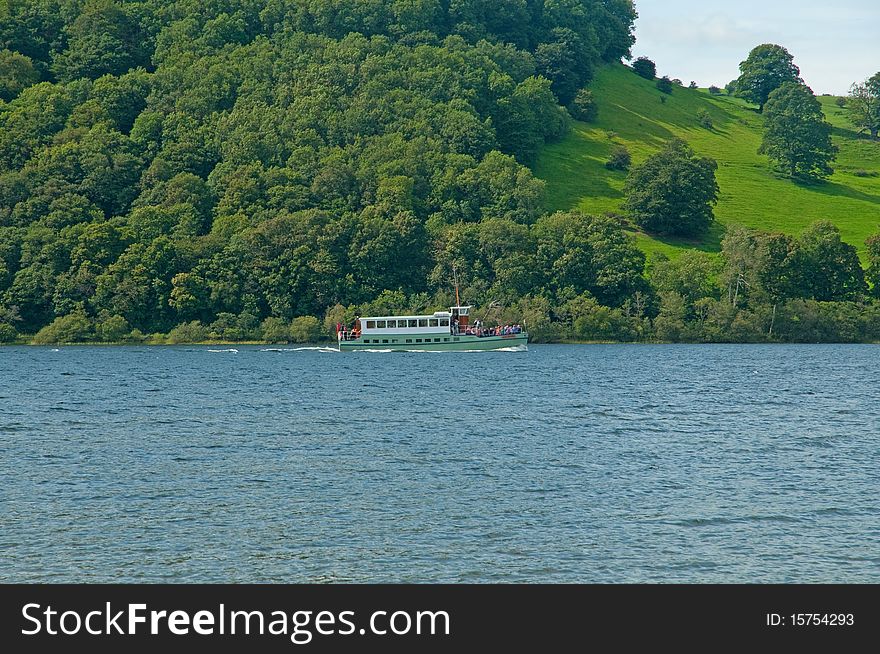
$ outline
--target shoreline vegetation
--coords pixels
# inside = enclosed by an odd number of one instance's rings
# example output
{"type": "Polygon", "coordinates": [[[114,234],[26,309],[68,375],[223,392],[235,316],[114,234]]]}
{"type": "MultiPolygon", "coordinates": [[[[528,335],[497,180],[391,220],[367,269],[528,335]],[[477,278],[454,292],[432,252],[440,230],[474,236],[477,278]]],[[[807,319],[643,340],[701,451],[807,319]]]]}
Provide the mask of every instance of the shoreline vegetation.
{"type": "MultiPolygon", "coordinates": [[[[549,306],[543,298],[528,298],[515,307],[502,311],[498,321],[525,324],[530,334],[531,344],[880,344],[880,301],[869,300],[826,302],[798,299],[773,305],[754,303],[749,307],[738,308],[725,299],[700,298],[691,308],[681,295],[665,293],[660,300],[660,310],[654,318],[628,310],[603,307],[590,297],[577,297],[555,313],[541,313],[549,306]]],[[[169,332],[146,334],[137,329],[130,330],[125,320],[111,317],[97,325],[82,313],[59,318],[36,334],[6,333],[0,345],[31,345],[164,346],[187,345],[224,346],[251,345],[272,346],[335,345],[335,325],[339,322],[352,323],[355,315],[371,314],[337,306],[327,314],[323,322],[312,316],[299,317],[289,323],[269,318],[261,324],[244,324],[231,315],[209,325],[194,321],[177,326],[169,332]]],[[[491,308],[475,314],[488,317],[493,314],[491,308]]]]}
{"type": "MultiPolygon", "coordinates": [[[[182,346],[205,347],[220,347],[235,348],[241,346],[257,346],[271,348],[335,348],[336,343],[330,340],[311,342],[287,342],[283,343],[264,341],[212,341],[171,343],[161,340],[149,339],[138,343],[124,341],[114,342],[97,342],[93,341],[52,343],[35,343],[31,340],[23,340],[5,343],[0,343],[0,349],[11,347],[84,347],[105,348],[128,347],[178,347],[182,346]]],[[[761,345],[781,346],[802,345],[880,345],[880,337],[876,340],[842,341],[833,340],[813,342],[801,341],[711,341],[625,341],[603,340],[568,340],[529,342],[529,346],[538,345],[544,346],[553,345],[578,346],[630,345],[635,346],[724,345],[740,345],[744,346],[761,345]]]]}

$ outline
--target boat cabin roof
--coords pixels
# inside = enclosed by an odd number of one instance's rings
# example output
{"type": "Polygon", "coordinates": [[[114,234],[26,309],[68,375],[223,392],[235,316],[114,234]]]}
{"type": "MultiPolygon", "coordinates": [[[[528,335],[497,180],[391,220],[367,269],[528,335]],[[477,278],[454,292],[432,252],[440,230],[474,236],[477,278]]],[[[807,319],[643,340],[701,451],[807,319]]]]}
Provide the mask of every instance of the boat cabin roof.
{"type": "MultiPolygon", "coordinates": [[[[372,321],[381,320],[407,320],[430,319],[451,318],[453,315],[452,311],[443,311],[428,315],[406,315],[390,316],[368,317],[361,317],[360,321],[368,320],[372,321]]],[[[458,315],[468,315],[469,311],[472,307],[467,306],[461,307],[452,307],[451,310],[458,310],[458,315]]]]}
{"type": "Polygon", "coordinates": [[[448,312],[437,312],[430,315],[410,315],[390,316],[364,317],[360,318],[361,321],[368,320],[372,321],[383,320],[387,321],[390,320],[407,320],[428,319],[451,318],[452,314],[448,312]]]}

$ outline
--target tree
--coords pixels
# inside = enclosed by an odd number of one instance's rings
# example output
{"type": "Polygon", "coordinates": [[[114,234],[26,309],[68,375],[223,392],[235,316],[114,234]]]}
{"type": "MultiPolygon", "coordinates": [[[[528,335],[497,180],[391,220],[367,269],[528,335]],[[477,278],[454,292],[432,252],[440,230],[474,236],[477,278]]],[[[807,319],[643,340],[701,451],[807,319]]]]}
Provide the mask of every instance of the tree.
{"type": "Polygon", "coordinates": [[[692,307],[698,300],[708,297],[717,297],[718,291],[715,281],[717,274],[718,263],[715,257],[704,252],[693,250],[688,250],[675,259],[671,260],[662,255],[652,265],[651,278],[657,292],[662,295],[668,293],[675,292],[684,299],[688,307],[692,307]]]}
{"type": "Polygon", "coordinates": [[[644,56],[638,58],[633,62],[632,67],[635,73],[644,78],[650,80],[654,80],[656,76],[656,64],[650,59],[644,56]]]}
{"type": "Polygon", "coordinates": [[[656,85],[657,89],[666,94],[671,94],[673,91],[673,83],[667,75],[657,80],[656,85]]]}
{"type": "Polygon", "coordinates": [[[637,292],[647,293],[649,289],[644,276],[645,255],[636,247],[634,238],[625,232],[619,222],[609,217],[588,216],[577,212],[567,213],[560,212],[541,219],[534,227],[537,244],[536,260],[542,276],[554,288],[573,292],[577,295],[588,292],[605,306],[620,307],[637,292]]]}
{"type": "Polygon", "coordinates": [[[577,120],[585,122],[595,122],[598,117],[599,110],[593,92],[587,89],[581,89],[577,94],[569,109],[572,116],[577,120]]]}
{"type": "Polygon", "coordinates": [[[95,325],[95,329],[96,335],[100,341],[110,343],[121,342],[131,331],[128,323],[123,317],[116,315],[108,316],[103,320],[95,325]]]}
{"type": "Polygon", "coordinates": [[[839,229],[829,221],[819,221],[806,230],[800,237],[797,242],[793,265],[797,276],[797,290],[799,297],[824,302],[844,301],[857,299],[866,293],[865,273],[861,265],[856,248],[842,241],[839,229]]]}
{"type": "Polygon", "coordinates": [[[57,318],[54,322],[40,330],[34,337],[33,344],[49,344],[80,343],[90,339],[93,332],[93,326],[88,317],[83,312],[77,312],[57,318]]]}
{"type": "Polygon", "coordinates": [[[39,79],[39,75],[29,57],[4,48],[0,53],[0,100],[9,101],[18,95],[23,89],[36,83],[39,79]]]}
{"type": "Polygon", "coordinates": [[[631,155],[628,149],[624,146],[616,146],[612,151],[611,155],[605,165],[608,170],[625,171],[629,170],[631,163],[631,155]]]}
{"type": "Polygon", "coordinates": [[[294,319],[291,324],[290,329],[290,337],[293,342],[298,343],[315,343],[323,340],[324,336],[320,320],[312,316],[303,316],[294,319]]]}
{"type": "Polygon", "coordinates": [[[763,112],[766,103],[771,93],[787,82],[801,83],[800,71],[793,61],[793,56],[782,46],[771,44],[763,44],[753,49],[746,60],[740,64],[741,75],[736,81],[736,95],[759,105],[759,111],[763,112]]]}
{"type": "Polygon", "coordinates": [[[552,82],[552,90],[563,105],[571,103],[580,87],[592,79],[593,71],[590,59],[586,53],[583,41],[573,30],[565,28],[553,29],[551,41],[539,44],[534,53],[538,72],[552,82]]]}
{"type": "Polygon", "coordinates": [[[261,325],[262,339],[269,343],[287,343],[290,339],[290,325],[285,321],[276,317],[269,317],[264,320],[261,325]]]}
{"type": "Polygon", "coordinates": [[[850,94],[843,106],[848,109],[850,120],[861,131],[868,131],[872,138],[876,139],[880,130],[880,72],[879,72],[864,82],[855,84],[851,88],[850,94]]]}
{"type": "Polygon", "coordinates": [[[759,236],[755,232],[739,225],[729,225],[722,243],[722,256],[723,266],[720,279],[726,290],[728,303],[734,307],[739,307],[742,300],[746,299],[751,292],[757,290],[759,272],[761,265],[761,252],[759,236]]]}
{"type": "Polygon", "coordinates": [[[714,125],[711,115],[705,109],[701,109],[697,115],[697,120],[700,125],[705,128],[711,130],[713,129],[714,125]]]}
{"type": "Polygon", "coordinates": [[[89,0],[74,21],[66,29],[68,40],[68,49],[55,54],[52,66],[54,72],[60,79],[67,81],[83,77],[96,78],[106,73],[121,74],[137,63],[147,63],[143,48],[143,39],[136,22],[120,7],[110,0],[89,0]]]}
{"type": "Polygon", "coordinates": [[[765,107],[765,133],[759,153],[768,155],[780,170],[792,178],[798,177],[807,180],[821,180],[833,174],[831,163],[836,157],[837,148],[831,143],[831,126],[825,120],[821,105],[808,87],[800,83],[787,82],[771,94],[765,107]]]}
{"type": "Polygon", "coordinates": [[[208,340],[207,328],[198,321],[193,321],[188,323],[183,323],[170,330],[167,339],[168,344],[189,344],[200,343],[208,340]]]}
{"type": "Polygon", "coordinates": [[[624,189],[627,198],[624,207],[638,225],[648,232],[661,235],[688,236],[698,236],[706,231],[714,219],[713,206],[717,201],[719,189],[715,175],[717,164],[712,158],[698,157],[683,140],[674,139],[660,152],[650,157],[641,165],[633,169],[628,176],[624,189]]]}
{"type": "Polygon", "coordinates": [[[14,342],[17,337],[17,333],[15,328],[11,325],[7,323],[0,322],[0,343],[10,343],[14,342]]]}
{"type": "Polygon", "coordinates": [[[531,163],[536,159],[542,147],[546,142],[560,138],[568,131],[571,120],[563,108],[558,106],[557,100],[550,88],[551,84],[546,78],[530,77],[519,84],[509,96],[501,99],[498,103],[497,132],[504,152],[515,155],[521,163],[531,163]]]}

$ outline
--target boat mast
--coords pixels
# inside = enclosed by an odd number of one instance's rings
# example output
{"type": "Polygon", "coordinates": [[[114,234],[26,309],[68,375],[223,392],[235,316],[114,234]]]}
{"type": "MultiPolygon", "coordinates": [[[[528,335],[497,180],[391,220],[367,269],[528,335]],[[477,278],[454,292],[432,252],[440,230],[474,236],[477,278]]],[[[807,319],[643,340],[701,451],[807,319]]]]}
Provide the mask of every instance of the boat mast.
{"type": "Polygon", "coordinates": [[[460,307],[461,305],[459,293],[459,286],[457,276],[457,270],[454,266],[453,268],[454,282],[455,286],[456,300],[456,307],[460,307]]]}

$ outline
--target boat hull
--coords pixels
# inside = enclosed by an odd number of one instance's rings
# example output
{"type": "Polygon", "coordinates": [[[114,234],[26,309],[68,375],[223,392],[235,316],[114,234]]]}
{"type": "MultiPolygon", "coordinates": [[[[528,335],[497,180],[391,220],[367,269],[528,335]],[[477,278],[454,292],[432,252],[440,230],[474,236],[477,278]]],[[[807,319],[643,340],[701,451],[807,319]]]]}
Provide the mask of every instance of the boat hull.
{"type": "MultiPolygon", "coordinates": [[[[413,343],[395,342],[391,339],[379,339],[390,341],[386,343],[366,342],[362,339],[355,341],[340,341],[339,348],[343,352],[366,351],[436,352],[449,351],[467,352],[515,349],[526,349],[528,342],[528,334],[516,334],[512,335],[483,337],[469,336],[450,337],[449,342],[413,343]]],[[[368,339],[373,341],[378,339],[368,339]]]]}

